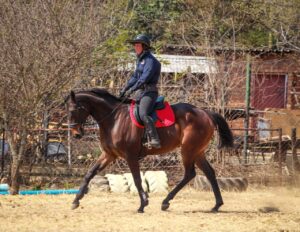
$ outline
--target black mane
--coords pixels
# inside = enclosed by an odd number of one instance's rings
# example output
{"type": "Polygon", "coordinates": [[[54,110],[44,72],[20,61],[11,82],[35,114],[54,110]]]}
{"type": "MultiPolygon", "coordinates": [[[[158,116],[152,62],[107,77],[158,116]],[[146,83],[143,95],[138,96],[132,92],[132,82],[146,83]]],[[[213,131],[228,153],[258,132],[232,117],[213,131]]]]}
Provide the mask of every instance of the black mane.
{"type": "Polygon", "coordinates": [[[126,103],[130,103],[132,101],[129,99],[124,100],[126,101],[121,100],[117,97],[108,92],[106,89],[102,88],[93,88],[89,90],[85,90],[77,92],[78,93],[91,93],[99,97],[107,99],[110,99],[114,101],[126,103]]]}
{"type": "Polygon", "coordinates": [[[106,98],[109,97],[107,98],[112,98],[117,101],[120,101],[120,99],[110,93],[105,89],[98,88],[94,88],[89,91],[91,92],[97,95],[97,96],[106,98]]]}

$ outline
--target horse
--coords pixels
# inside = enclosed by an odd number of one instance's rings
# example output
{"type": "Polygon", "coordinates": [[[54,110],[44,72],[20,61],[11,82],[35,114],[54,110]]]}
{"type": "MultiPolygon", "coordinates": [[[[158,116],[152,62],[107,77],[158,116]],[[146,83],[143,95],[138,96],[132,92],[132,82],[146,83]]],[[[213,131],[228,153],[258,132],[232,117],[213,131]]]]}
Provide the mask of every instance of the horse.
{"type": "Polygon", "coordinates": [[[213,168],[205,157],[205,151],[214,135],[214,130],[217,129],[219,137],[219,143],[218,148],[229,147],[233,147],[233,138],[232,133],[225,119],[219,114],[211,111],[200,109],[193,105],[186,103],[177,103],[171,105],[175,116],[175,123],[171,126],[162,128],[158,128],[158,132],[162,147],[150,149],[142,144],[144,129],[134,125],[129,115],[129,108],[128,99],[125,101],[109,93],[108,90],[96,88],[77,92],[71,91],[65,100],[66,110],[69,116],[69,126],[71,131],[72,137],[79,139],[84,135],[84,124],[89,115],[99,124],[100,144],[102,148],[102,153],[100,157],[88,171],[83,180],[72,204],[72,209],[76,209],[79,205],[82,198],[88,191],[88,185],[90,181],[96,174],[104,169],[109,164],[118,158],[122,158],[126,160],[133,177],[140,199],[140,205],[137,211],[142,214],[145,208],[148,204],[148,194],[142,189],[139,161],[147,155],[164,154],[180,147],[184,171],[184,175],[181,181],[168,194],[161,204],[161,210],[165,211],[169,208],[170,202],[181,189],[191,180],[196,176],[195,165],[201,169],[211,184],[216,201],[215,206],[210,210],[216,213],[223,204],[223,201],[213,168]]]}

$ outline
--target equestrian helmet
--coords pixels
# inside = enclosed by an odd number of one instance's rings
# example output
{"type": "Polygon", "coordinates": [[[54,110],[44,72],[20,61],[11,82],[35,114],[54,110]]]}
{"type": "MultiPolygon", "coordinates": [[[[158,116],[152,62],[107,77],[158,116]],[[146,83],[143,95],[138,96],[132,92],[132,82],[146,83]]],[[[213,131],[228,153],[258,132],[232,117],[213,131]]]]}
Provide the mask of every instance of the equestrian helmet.
{"type": "Polygon", "coordinates": [[[145,45],[150,48],[150,41],[149,37],[144,34],[141,34],[137,35],[134,39],[127,41],[132,44],[138,43],[141,43],[145,45]]]}

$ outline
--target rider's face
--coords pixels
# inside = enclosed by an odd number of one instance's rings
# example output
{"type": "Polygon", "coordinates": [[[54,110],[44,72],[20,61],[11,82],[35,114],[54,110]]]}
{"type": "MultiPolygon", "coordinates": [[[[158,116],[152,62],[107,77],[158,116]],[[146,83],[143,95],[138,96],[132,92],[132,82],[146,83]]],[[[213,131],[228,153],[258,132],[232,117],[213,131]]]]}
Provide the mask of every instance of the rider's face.
{"type": "Polygon", "coordinates": [[[143,48],[142,43],[135,43],[134,46],[135,52],[138,56],[139,55],[143,52],[143,48]]]}

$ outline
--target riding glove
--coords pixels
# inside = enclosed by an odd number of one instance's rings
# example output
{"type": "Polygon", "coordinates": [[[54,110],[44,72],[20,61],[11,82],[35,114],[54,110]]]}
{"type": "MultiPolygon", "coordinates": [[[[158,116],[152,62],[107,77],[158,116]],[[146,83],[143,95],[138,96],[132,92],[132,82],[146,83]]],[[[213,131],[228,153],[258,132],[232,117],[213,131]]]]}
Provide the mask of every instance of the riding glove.
{"type": "Polygon", "coordinates": [[[123,98],[125,95],[126,91],[124,89],[122,90],[121,90],[119,94],[119,98],[123,98]]]}
{"type": "Polygon", "coordinates": [[[130,89],[125,93],[125,97],[128,97],[126,98],[130,97],[130,96],[134,91],[132,89],[130,89]]]}

